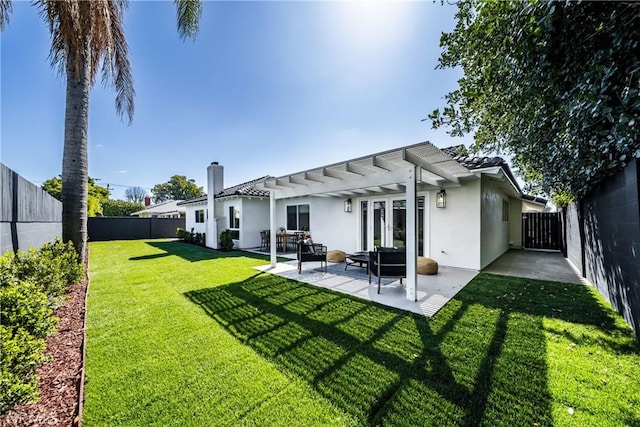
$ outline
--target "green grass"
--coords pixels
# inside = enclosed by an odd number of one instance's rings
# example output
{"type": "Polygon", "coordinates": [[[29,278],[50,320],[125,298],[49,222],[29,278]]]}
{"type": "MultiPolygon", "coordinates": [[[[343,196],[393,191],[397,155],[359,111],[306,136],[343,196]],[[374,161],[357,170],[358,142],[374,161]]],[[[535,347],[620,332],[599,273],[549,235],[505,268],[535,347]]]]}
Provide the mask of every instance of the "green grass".
{"type": "Polygon", "coordinates": [[[154,241],[92,242],[88,315],[87,373],[84,420],[85,425],[288,425],[391,425],[396,426],[493,425],[640,425],[640,350],[629,328],[593,290],[582,286],[481,274],[431,320],[419,316],[256,271],[251,266],[267,263],[266,259],[236,252],[220,253],[176,242],[154,241]]]}

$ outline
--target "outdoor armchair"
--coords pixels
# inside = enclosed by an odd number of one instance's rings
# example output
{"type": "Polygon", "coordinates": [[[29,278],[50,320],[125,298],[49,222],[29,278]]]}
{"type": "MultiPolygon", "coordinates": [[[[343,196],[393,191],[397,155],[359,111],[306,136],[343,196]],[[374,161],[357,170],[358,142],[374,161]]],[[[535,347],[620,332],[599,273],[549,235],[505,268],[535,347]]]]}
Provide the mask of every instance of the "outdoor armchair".
{"type": "Polygon", "coordinates": [[[406,277],[406,252],[405,248],[396,248],[378,247],[373,251],[369,251],[369,261],[368,265],[369,281],[370,285],[372,274],[378,277],[378,295],[380,292],[381,278],[400,278],[400,283],[402,283],[402,278],[406,277]]]}
{"type": "Polygon", "coordinates": [[[325,273],[327,270],[327,247],[321,244],[317,243],[305,243],[299,240],[297,248],[298,272],[301,273],[302,262],[319,262],[324,263],[325,273]]]}

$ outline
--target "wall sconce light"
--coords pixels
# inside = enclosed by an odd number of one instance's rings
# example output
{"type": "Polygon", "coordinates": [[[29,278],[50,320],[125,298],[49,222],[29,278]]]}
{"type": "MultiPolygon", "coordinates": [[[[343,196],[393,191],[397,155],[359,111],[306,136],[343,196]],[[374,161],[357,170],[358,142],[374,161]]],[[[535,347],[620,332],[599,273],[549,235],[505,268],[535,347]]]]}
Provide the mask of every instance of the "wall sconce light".
{"type": "Polygon", "coordinates": [[[446,208],[446,191],[443,189],[436,194],[436,207],[439,208],[446,208]]]}
{"type": "Polygon", "coordinates": [[[350,213],[351,211],[352,213],[352,203],[351,199],[346,199],[344,203],[344,212],[350,213]]]}

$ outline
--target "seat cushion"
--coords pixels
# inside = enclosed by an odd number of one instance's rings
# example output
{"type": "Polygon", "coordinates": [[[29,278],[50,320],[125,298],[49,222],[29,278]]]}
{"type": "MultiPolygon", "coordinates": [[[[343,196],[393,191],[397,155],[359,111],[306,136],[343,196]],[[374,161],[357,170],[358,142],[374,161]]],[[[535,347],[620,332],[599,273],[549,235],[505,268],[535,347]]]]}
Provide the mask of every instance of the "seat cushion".
{"type": "Polygon", "coordinates": [[[331,250],[327,252],[327,260],[328,262],[339,263],[345,262],[346,258],[346,254],[344,251],[340,250],[331,250]]]}
{"type": "Polygon", "coordinates": [[[424,275],[433,275],[437,274],[438,270],[438,263],[430,258],[422,257],[417,257],[417,273],[424,275]]]}

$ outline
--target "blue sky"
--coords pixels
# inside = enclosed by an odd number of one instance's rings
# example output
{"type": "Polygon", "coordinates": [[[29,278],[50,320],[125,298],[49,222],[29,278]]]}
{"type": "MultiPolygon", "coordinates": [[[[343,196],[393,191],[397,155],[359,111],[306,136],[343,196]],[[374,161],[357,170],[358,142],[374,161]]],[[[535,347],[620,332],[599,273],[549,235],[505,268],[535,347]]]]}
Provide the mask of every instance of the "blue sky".
{"type": "MultiPolygon", "coordinates": [[[[122,198],[126,186],[149,188],[177,173],[195,179],[200,186],[206,186],[206,166],[215,160],[224,166],[226,187],[268,174],[277,176],[427,140],[440,147],[472,142],[472,138],[451,138],[443,130],[433,131],[429,122],[420,122],[432,109],[443,106],[443,95],[454,88],[461,73],[454,70],[436,70],[440,33],[453,29],[456,6],[429,2],[204,2],[200,32],[195,42],[181,42],[175,27],[175,9],[172,2],[131,2],[125,18],[125,31],[129,44],[136,94],[135,118],[129,127],[115,115],[115,92],[97,81],[91,97],[89,135],[89,175],[114,186],[113,198],[122,198]]],[[[15,2],[10,22],[1,37],[1,161],[28,179],[38,183],[61,173],[64,122],[65,80],[48,63],[50,36],[35,7],[26,2],[15,2]]]]}

